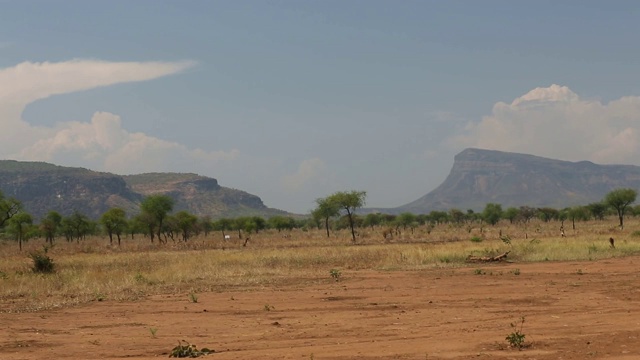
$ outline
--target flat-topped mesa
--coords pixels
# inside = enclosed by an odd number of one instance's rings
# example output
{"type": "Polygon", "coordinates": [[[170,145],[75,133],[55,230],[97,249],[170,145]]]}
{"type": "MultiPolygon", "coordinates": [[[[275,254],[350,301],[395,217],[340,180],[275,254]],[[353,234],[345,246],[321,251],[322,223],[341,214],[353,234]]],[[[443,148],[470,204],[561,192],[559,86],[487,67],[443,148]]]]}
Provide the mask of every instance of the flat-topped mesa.
{"type": "Polygon", "coordinates": [[[14,197],[21,201],[26,211],[39,221],[48,211],[55,210],[66,216],[77,211],[94,219],[98,218],[111,207],[121,207],[130,217],[138,212],[140,203],[145,196],[156,194],[167,195],[174,199],[174,211],[185,210],[199,216],[209,216],[213,218],[241,216],[257,216],[290,215],[286,212],[266,207],[259,197],[243,191],[219,186],[217,179],[190,173],[150,173],[124,176],[102,172],[97,172],[82,168],[65,167],[41,162],[28,162],[9,160],[0,160],[0,189],[6,197],[14,197]]]}
{"type": "Polygon", "coordinates": [[[452,208],[482,210],[487,203],[498,203],[504,207],[517,206],[548,207],[561,208],[577,205],[583,205],[602,200],[608,192],[616,188],[626,187],[640,189],[640,167],[628,165],[598,165],[588,161],[573,162],[550,159],[532,155],[479,149],[466,149],[455,156],[452,169],[445,181],[433,191],[413,202],[395,209],[394,212],[408,211],[416,213],[427,213],[434,210],[447,210],[452,208]]]}

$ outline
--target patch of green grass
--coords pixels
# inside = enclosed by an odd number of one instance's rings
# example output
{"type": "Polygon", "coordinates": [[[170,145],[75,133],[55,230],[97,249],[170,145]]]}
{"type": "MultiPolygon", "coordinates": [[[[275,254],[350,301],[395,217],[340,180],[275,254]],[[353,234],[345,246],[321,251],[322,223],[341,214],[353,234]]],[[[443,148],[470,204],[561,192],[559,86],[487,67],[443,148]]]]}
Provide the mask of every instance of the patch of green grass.
{"type": "Polygon", "coordinates": [[[482,238],[478,236],[475,236],[471,238],[470,241],[475,243],[479,243],[483,241],[483,238],[482,238]]]}

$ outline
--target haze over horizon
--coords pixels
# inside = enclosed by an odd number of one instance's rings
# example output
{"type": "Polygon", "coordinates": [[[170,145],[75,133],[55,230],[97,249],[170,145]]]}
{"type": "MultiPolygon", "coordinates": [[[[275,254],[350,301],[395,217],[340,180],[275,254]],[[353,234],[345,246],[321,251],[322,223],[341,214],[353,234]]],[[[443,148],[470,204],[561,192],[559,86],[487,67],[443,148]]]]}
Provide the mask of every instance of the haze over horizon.
{"type": "Polygon", "coordinates": [[[303,214],[313,208],[315,199],[339,190],[367,190],[367,207],[394,207],[414,201],[439,185],[449,173],[454,155],[469,147],[517,152],[570,161],[588,160],[601,164],[640,164],[640,49],[632,45],[640,28],[640,3],[584,1],[522,3],[507,1],[463,2],[323,1],[225,2],[118,0],[108,2],[46,1],[0,2],[0,158],[42,161],[122,174],[153,172],[192,172],[216,178],[222,186],[240,189],[261,197],[267,206],[303,214]]]}

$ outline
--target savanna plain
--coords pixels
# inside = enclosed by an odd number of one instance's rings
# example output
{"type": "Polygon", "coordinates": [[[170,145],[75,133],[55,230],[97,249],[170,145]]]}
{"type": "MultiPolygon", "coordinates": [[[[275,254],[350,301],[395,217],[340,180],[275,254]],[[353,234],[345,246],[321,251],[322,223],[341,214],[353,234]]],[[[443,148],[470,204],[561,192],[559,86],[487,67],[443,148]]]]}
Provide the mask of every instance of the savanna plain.
{"type": "Polygon", "coordinates": [[[148,238],[123,239],[121,246],[111,245],[106,238],[92,237],[75,243],[59,238],[47,254],[55,263],[55,273],[34,274],[29,254],[43,249],[44,239],[31,239],[21,252],[12,240],[0,244],[0,359],[147,359],[168,357],[176,346],[190,344],[213,351],[205,359],[640,359],[640,219],[628,218],[622,231],[613,217],[601,221],[578,222],[575,230],[565,222],[566,237],[560,237],[560,222],[533,220],[528,224],[501,222],[495,226],[469,227],[444,224],[407,229],[385,238],[382,228],[360,228],[355,245],[348,231],[332,233],[328,239],[322,230],[264,231],[253,235],[244,247],[245,239],[224,240],[220,233],[200,235],[186,242],[150,243],[148,238]],[[492,257],[509,252],[504,262],[468,262],[468,256],[492,257]],[[609,238],[615,238],[615,248],[610,245],[609,238]]]}

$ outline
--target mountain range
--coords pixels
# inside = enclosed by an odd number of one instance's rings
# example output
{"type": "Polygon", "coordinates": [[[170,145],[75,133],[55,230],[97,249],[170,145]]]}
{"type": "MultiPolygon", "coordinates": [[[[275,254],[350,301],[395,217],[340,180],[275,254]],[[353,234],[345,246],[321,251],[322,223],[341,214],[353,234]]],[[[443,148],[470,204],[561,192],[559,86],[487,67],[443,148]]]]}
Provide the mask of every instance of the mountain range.
{"type": "Polygon", "coordinates": [[[216,179],[189,173],[151,173],[125,176],[79,168],[59,166],[43,162],[29,162],[9,160],[0,160],[0,189],[6,197],[13,197],[21,201],[24,207],[35,219],[39,219],[49,211],[54,210],[64,215],[68,215],[76,211],[95,219],[111,207],[120,207],[130,215],[137,213],[140,203],[145,196],[155,194],[169,195],[174,201],[174,211],[185,210],[199,216],[209,216],[213,218],[243,216],[261,216],[286,215],[286,211],[268,208],[259,197],[240,190],[220,186],[216,179]]]}
{"type": "Polygon", "coordinates": [[[557,160],[525,154],[469,148],[456,155],[452,169],[443,183],[431,192],[412,202],[397,208],[387,210],[391,213],[409,212],[418,213],[427,213],[434,210],[462,209],[482,210],[487,203],[500,203],[503,208],[525,206],[562,208],[602,201],[607,193],[617,188],[629,188],[640,189],[640,167],[629,165],[600,165],[587,161],[574,162],[557,160]]]}
{"type": "MultiPolygon", "coordinates": [[[[14,197],[22,202],[26,210],[38,220],[52,209],[66,216],[76,211],[96,219],[111,207],[121,207],[130,215],[137,213],[140,203],[145,196],[164,193],[174,199],[174,211],[186,210],[199,216],[222,217],[292,215],[284,211],[267,207],[258,196],[239,190],[221,186],[216,179],[189,173],[151,173],[125,176],[79,168],[59,166],[43,162],[29,162],[0,159],[0,189],[6,197],[14,197]]],[[[561,208],[601,201],[607,193],[616,188],[629,188],[640,189],[640,167],[629,165],[600,165],[587,161],[573,162],[550,159],[532,155],[470,148],[455,155],[452,169],[443,183],[431,192],[408,204],[394,208],[365,209],[361,212],[377,212],[395,214],[408,211],[417,214],[440,210],[456,209],[481,211],[488,202],[501,204],[503,208],[524,206],[561,208]]]]}

